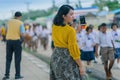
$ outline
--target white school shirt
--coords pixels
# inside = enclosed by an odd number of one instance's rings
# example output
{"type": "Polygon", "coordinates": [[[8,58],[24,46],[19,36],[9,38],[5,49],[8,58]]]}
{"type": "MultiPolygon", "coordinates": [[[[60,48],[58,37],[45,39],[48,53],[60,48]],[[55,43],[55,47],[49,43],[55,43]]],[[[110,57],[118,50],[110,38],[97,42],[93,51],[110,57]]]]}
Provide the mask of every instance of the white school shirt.
{"type": "Polygon", "coordinates": [[[81,32],[83,33],[81,34],[86,34],[86,30],[84,29],[83,28],[81,32]]]}
{"type": "Polygon", "coordinates": [[[106,33],[99,32],[98,39],[97,43],[102,47],[113,47],[112,42],[113,38],[111,34],[111,33],[106,31],[106,33]]]}
{"type": "Polygon", "coordinates": [[[111,33],[113,38],[113,41],[115,48],[120,48],[120,42],[116,42],[115,40],[120,40],[120,31],[116,30],[118,31],[113,31],[112,29],[111,33]]]}
{"type": "Polygon", "coordinates": [[[35,31],[38,37],[41,33],[42,31],[42,26],[37,26],[35,30],[35,31]]]}
{"type": "Polygon", "coordinates": [[[41,38],[47,38],[49,36],[50,32],[48,29],[43,29],[41,33],[41,38]]]}
{"type": "Polygon", "coordinates": [[[97,42],[98,32],[97,30],[93,30],[90,34],[92,34],[94,36],[95,40],[95,42],[97,42]]]}
{"type": "Polygon", "coordinates": [[[34,34],[34,33],[32,29],[33,28],[31,28],[27,30],[26,29],[25,34],[28,34],[31,38],[34,34]]]}
{"type": "Polygon", "coordinates": [[[96,43],[95,38],[91,33],[89,34],[85,34],[83,37],[83,46],[82,50],[85,51],[93,51],[94,50],[94,46],[92,46],[96,43]]]}
{"type": "Polygon", "coordinates": [[[33,29],[32,27],[29,31],[29,34],[32,38],[34,35],[33,29]]]}
{"type": "Polygon", "coordinates": [[[77,42],[80,49],[82,50],[83,43],[83,39],[82,41],[84,34],[81,32],[77,32],[76,36],[77,38],[77,42]]]}

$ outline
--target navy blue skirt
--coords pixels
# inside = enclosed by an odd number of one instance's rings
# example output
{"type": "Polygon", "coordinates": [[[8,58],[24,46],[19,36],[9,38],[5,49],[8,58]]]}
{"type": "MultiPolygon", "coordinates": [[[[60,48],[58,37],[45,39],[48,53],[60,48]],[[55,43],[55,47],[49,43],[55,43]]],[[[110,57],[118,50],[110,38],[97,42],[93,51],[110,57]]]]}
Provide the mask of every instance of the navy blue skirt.
{"type": "Polygon", "coordinates": [[[116,48],[115,51],[116,49],[115,58],[120,58],[120,48],[116,48]]]}
{"type": "Polygon", "coordinates": [[[95,56],[94,55],[94,51],[82,51],[81,49],[81,60],[85,61],[89,61],[94,60],[95,56]]]}

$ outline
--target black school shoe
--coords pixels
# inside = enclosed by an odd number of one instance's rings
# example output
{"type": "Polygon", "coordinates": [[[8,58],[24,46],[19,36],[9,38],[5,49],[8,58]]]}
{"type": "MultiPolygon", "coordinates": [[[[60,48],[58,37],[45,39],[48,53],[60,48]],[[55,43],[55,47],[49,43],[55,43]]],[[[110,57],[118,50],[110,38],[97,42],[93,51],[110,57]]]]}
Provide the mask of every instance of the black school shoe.
{"type": "Polygon", "coordinates": [[[15,79],[21,79],[25,77],[22,76],[15,76],[15,79]]]}
{"type": "Polygon", "coordinates": [[[9,80],[9,77],[6,76],[1,79],[3,80],[9,80]]]}

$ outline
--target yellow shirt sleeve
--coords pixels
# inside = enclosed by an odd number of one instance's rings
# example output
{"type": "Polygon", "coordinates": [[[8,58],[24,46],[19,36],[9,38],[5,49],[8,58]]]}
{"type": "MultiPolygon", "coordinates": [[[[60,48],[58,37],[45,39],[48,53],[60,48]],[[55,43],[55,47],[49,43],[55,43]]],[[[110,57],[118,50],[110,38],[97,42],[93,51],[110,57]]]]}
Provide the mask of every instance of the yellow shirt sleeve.
{"type": "Polygon", "coordinates": [[[69,32],[68,39],[68,47],[70,54],[73,58],[74,60],[79,59],[80,59],[80,52],[76,39],[76,33],[74,29],[73,29],[69,32]]]}

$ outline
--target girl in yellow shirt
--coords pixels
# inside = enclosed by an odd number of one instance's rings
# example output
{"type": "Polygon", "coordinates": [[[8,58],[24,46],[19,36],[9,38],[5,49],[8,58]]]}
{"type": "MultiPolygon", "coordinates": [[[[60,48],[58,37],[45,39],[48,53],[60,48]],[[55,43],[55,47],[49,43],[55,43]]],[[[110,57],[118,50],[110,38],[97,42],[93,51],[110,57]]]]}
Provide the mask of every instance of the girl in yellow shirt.
{"type": "Polygon", "coordinates": [[[80,59],[80,52],[77,44],[76,37],[76,33],[74,28],[69,25],[68,24],[72,22],[74,18],[73,13],[74,15],[74,13],[73,9],[74,10],[71,6],[67,5],[62,5],[64,6],[61,6],[58,12],[53,21],[52,32],[52,38],[54,42],[55,49],[54,49],[52,57],[51,55],[50,71],[50,80],[81,80],[81,75],[85,74],[84,73],[82,63],[80,59]]]}

